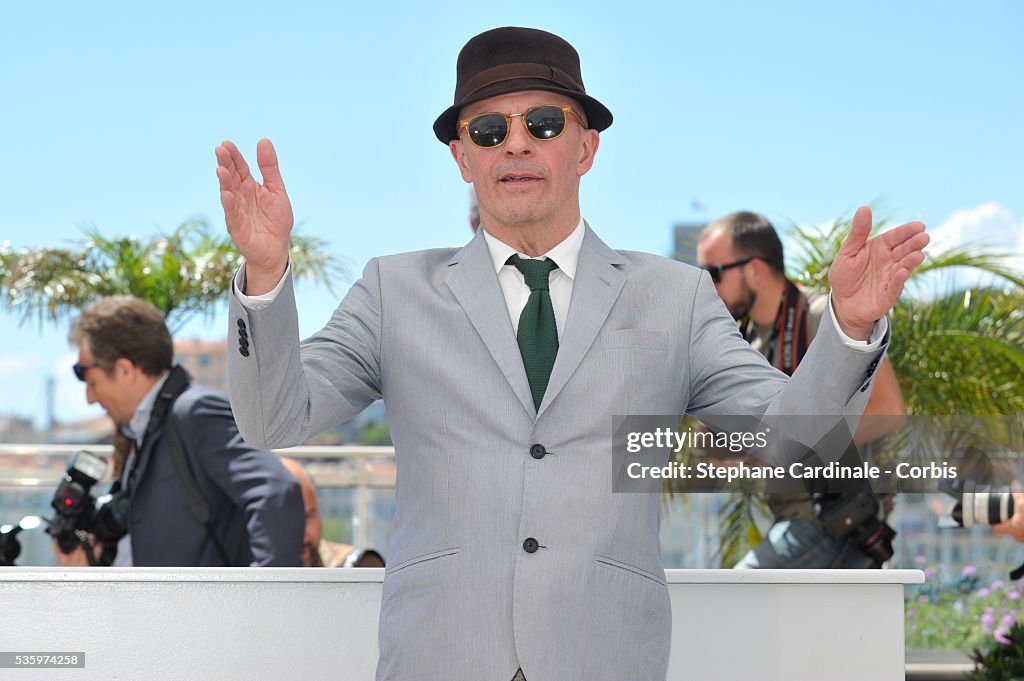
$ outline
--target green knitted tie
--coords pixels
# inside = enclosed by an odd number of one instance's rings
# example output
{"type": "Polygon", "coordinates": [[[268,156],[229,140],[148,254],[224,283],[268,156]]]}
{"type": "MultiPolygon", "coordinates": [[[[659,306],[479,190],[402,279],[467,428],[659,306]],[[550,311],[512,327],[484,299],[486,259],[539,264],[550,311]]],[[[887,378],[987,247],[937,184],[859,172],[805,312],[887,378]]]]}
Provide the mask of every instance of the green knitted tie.
{"type": "Polygon", "coordinates": [[[550,259],[538,260],[521,258],[514,254],[509,260],[524,275],[525,281],[531,292],[518,323],[517,338],[536,409],[541,405],[558,349],[558,339],[555,317],[549,290],[549,274],[559,266],[550,259]]]}

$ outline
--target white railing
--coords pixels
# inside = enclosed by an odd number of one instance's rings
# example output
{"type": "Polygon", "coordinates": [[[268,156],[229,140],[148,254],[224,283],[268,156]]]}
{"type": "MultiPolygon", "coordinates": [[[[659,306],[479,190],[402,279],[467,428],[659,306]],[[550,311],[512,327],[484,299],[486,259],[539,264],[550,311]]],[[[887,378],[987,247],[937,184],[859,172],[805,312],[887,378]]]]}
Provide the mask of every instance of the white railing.
{"type": "MultiPolygon", "coordinates": [[[[274,451],[279,454],[302,460],[318,488],[346,488],[355,490],[355,507],[352,519],[352,532],[355,546],[372,546],[365,518],[369,518],[370,489],[393,489],[395,484],[394,448],[379,446],[346,446],[301,446],[274,451]]],[[[109,458],[114,453],[111,445],[0,444],[0,487],[55,488],[66,469],[66,461],[76,452],[85,449],[95,454],[109,458]]]]}

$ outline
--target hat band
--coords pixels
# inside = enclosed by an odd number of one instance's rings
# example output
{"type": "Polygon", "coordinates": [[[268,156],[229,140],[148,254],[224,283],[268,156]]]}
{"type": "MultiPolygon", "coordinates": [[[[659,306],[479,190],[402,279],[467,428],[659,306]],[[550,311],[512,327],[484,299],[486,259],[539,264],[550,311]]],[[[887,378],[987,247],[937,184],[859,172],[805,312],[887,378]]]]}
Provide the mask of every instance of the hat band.
{"type": "Polygon", "coordinates": [[[456,95],[456,104],[465,100],[484,88],[505,81],[529,78],[548,80],[566,89],[585,94],[582,84],[578,83],[567,73],[555,67],[533,63],[513,63],[498,66],[482,71],[465,83],[456,95]]]}

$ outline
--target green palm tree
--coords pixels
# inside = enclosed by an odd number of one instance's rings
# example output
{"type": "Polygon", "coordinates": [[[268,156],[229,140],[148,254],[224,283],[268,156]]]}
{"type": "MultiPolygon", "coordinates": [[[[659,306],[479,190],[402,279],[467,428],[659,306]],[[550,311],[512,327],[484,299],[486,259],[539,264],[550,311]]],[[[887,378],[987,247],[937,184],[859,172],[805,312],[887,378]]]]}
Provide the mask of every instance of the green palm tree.
{"type": "MultiPolygon", "coordinates": [[[[213,234],[205,221],[189,219],[168,235],[158,234],[144,241],[133,236],[108,238],[93,228],[85,231],[86,240],[68,248],[48,248],[14,250],[6,245],[0,246],[0,306],[17,314],[21,323],[33,319],[55,322],[102,297],[120,294],[131,294],[149,301],[162,311],[173,334],[197,314],[212,315],[213,304],[223,298],[241,261],[228,235],[213,234]]],[[[336,258],[325,251],[326,242],[319,238],[292,234],[291,261],[295,280],[307,278],[323,283],[331,290],[334,279],[347,273],[336,258]]]]}
{"type": "MultiPolygon", "coordinates": [[[[906,291],[889,317],[895,332],[887,354],[897,375],[909,415],[968,415],[991,416],[1024,412],[1024,275],[1008,265],[1008,255],[976,244],[929,252],[925,263],[914,272],[906,291]],[[936,275],[950,274],[955,267],[988,273],[1006,288],[991,286],[949,290],[936,296],[936,275]]],[[[796,253],[787,258],[790,278],[804,287],[829,291],[827,272],[850,228],[850,218],[841,218],[822,231],[795,226],[791,228],[796,253]]],[[[732,492],[723,506],[719,545],[720,565],[728,568],[763,539],[756,520],[766,514],[764,499],[751,488],[732,492]]],[[[675,497],[673,488],[666,485],[667,497],[675,497]]],[[[884,229],[884,220],[875,231],[884,229]]]]}

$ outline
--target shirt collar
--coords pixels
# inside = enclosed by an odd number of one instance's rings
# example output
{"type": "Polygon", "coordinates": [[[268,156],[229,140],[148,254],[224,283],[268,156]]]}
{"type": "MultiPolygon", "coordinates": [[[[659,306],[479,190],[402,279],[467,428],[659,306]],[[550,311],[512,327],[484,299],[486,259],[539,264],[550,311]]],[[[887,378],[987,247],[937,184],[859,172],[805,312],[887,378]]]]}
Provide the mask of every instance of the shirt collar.
{"type": "MultiPolygon", "coordinates": [[[[552,259],[558,266],[558,270],[562,272],[571,279],[574,279],[585,234],[585,228],[582,216],[576,227],[570,235],[542,256],[552,259]]],[[[517,253],[515,249],[487,232],[482,225],[483,235],[495,271],[499,272],[513,254],[517,253]]],[[[530,258],[526,254],[518,253],[523,258],[530,258]]]]}
{"type": "Polygon", "coordinates": [[[169,376],[169,372],[165,372],[157,381],[143,398],[129,422],[121,428],[123,434],[135,440],[140,448],[148,425],[149,418],[156,400],[157,395],[169,376]]]}

